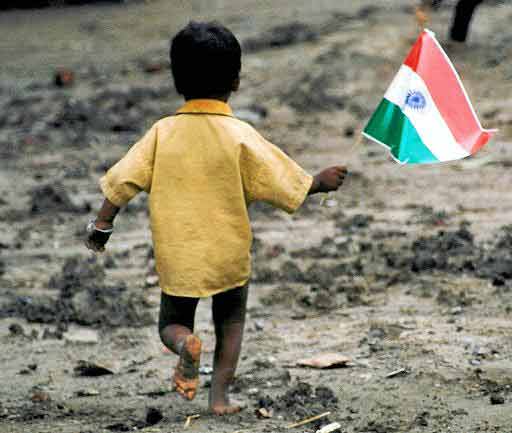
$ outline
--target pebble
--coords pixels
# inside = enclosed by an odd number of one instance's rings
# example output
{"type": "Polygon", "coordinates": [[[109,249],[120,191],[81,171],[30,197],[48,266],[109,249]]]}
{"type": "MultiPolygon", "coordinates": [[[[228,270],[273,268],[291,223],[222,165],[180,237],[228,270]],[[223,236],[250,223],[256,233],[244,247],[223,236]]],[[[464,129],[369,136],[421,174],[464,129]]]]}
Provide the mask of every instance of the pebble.
{"type": "Polygon", "coordinates": [[[65,341],[75,344],[95,344],[99,343],[99,336],[96,330],[89,329],[77,329],[73,330],[70,330],[63,335],[65,341]]]}
{"type": "Polygon", "coordinates": [[[497,405],[504,404],[505,401],[503,396],[495,393],[493,394],[491,394],[490,399],[491,404],[493,405],[497,405]]]}
{"type": "Polygon", "coordinates": [[[83,389],[79,390],[76,392],[76,396],[81,397],[85,397],[96,396],[100,394],[100,393],[98,390],[91,388],[87,389],[83,389]]]}
{"type": "Polygon", "coordinates": [[[457,307],[453,307],[450,311],[451,314],[454,315],[462,314],[463,312],[463,308],[460,306],[455,306],[457,307]]]}
{"type": "Polygon", "coordinates": [[[10,334],[14,336],[14,335],[18,336],[19,335],[24,335],[24,331],[23,327],[20,324],[14,323],[9,326],[9,330],[10,334]]]}

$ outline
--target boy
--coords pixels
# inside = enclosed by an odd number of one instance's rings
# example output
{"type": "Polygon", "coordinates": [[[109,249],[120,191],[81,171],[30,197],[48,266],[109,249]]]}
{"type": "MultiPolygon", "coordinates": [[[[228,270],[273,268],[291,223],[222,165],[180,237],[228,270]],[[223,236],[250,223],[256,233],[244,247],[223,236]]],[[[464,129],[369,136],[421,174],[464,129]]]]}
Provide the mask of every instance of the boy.
{"type": "Polygon", "coordinates": [[[342,183],[346,174],[345,167],[331,167],[312,177],[275,146],[264,139],[249,125],[235,118],[227,102],[232,92],[238,90],[241,65],[241,48],[235,36],[226,28],[216,23],[199,23],[191,22],[173,38],[170,51],[171,67],[176,88],[186,101],[176,114],[159,120],[100,181],[105,198],[96,220],[88,225],[87,247],[101,252],[113,229],[113,221],[119,209],[141,190],[149,193],[150,218],[159,283],[162,291],[159,324],[160,337],[164,345],[179,356],[173,379],[176,390],[186,399],[193,399],[197,389],[201,342],[193,332],[195,311],[199,298],[213,296],[212,309],[216,340],[209,404],[210,411],[220,415],[239,411],[242,406],[229,400],[227,392],[235,372],[241,348],[250,273],[250,249],[252,238],[247,208],[252,201],[263,200],[289,212],[294,212],[309,194],[336,190],[342,183]]]}

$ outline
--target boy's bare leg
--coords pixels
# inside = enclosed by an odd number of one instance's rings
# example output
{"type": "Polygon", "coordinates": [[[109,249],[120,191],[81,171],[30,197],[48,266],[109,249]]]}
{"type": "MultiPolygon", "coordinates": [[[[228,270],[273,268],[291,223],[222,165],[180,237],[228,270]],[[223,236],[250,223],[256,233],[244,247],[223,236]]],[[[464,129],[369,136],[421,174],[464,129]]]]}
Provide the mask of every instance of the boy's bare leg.
{"type": "Polygon", "coordinates": [[[243,408],[242,404],[230,400],[228,396],[228,388],[234,377],[241,349],[245,319],[248,289],[248,285],[230,290],[213,296],[212,306],[213,318],[215,326],[216,342],[212,379],[209,397],[209,407],[212,412],[219,415],[234,413],[239,411],[243,408]]]}
{"type": "Polygon", "coordinates": [[[197,298],[178,297],[167,295],[162,292],[159,323],[159,329],[161,340],[168,349],[179,355],[179,358],[173,378],[174,385],[178,393],[188,400],[192,400],[195,396],[199,380],[199,367],[201,351],[201,342],[199,338],[193,334],[195,310],[198,302],[197,298]]]}

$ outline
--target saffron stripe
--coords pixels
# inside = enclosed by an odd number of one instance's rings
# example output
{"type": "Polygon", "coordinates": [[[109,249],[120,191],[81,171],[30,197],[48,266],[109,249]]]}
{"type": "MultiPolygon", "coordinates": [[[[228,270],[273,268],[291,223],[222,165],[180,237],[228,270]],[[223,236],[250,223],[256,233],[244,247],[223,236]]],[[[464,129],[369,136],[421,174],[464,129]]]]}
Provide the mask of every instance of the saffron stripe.
{"type": "Polygon", "coordinates": [[[399,162],[411,164],[420,163],[433,163],[439,161],[425,145],[411,122],[403,113],[399,106],[385,99],[383,99],[364,130],[364,135],[373,140],[389,148],[392,154],[399,162]]]}
{"type": "Polygon", "coordinates": [[[419,75],[414,72],[407,65],[402,65],[386,93],[385,92],[384,98],[400,107],[405,116],[410,120],[425,145],[439,161],[448,161],[457,160],[468,156],[469,152],[457,142],[455,140],[451,132],[444,119],[437,108],[430,94],[429,90],[419,75]],[[424,107],[413,107],[405,102],[410,92],[417,92],[421,94],[424,99],[424,107]]]}
{"type": "Polygon", "coordinates": [[[429,89],[431,95],[442,116],[445,120],[455,139],[459,143],[470,153],[475,153],[487,142],[492,135],[490,131],[483,130],[460,79],[451,62],[431,32],[426,30],[421,34],[409,53],[404,63],[417,73],[423,80],[429,89]]]}

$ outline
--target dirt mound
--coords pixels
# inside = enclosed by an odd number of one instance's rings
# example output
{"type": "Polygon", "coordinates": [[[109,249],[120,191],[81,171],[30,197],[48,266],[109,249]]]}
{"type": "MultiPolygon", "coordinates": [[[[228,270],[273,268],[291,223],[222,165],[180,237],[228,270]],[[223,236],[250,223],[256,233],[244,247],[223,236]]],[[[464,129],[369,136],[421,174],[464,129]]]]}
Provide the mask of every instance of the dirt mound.
{"type": "Polygon", "coordinates": [[[300,43],[313,41],[318,38],[318,33],[312,26],[298,22],[294,22],[270,28],[268,31],[257,37],[246,39],[242,44],[245,52],[254,52],[270,48],[275,48],[292,45],[300,43]]]}
{"type": "Polygon", "coordinates": [[[411,270],[415,272],[431,271],[434,270],[461,269],[460,257],[465,262],[474,255],[476,249],[473,235],[466,226],[462,225],[457,231],[439,231],[436,235],[429,237],[421,237],[414,241],[411,248],[413,253],[413,257],[411,261],[411,270]]]}
{"type": "Polygon", "coordinates": [[[512,279],[512,226],[508,225],[502,227],[498,233],[493,244],[485,251],[480,259],[473,265],[478,276],[484,278],[490,278],[495,286],[501,286],[506,284],[506,281],[512,279]]]}
{"type": "MultiPolygon", "coordinates": [[[[327,51],[316,58],[306,73],[288,87],[282,94],[282,100],[300,113],[312,113],[320,111],[347,110],[359,118],[364,118],[370,114],[372,107],[368,104],[367,95],[373,92],[368,89],[359,89],[354,86],[346,86],[345,83],[353,83],[356,78],[355,74],[367,83],[375,83],[375,87],[379,84],[378,72],[389,60],[376,56],[369,56],[364,53],[356,51],[348,44],[338,44],[333,46],[327,51]],[[354,68],[346,68],[347,64],[361,66],[354,68]]],[[[374,93],[381,92],[381,89],[374,88],[374,93]]]]}
{"type": "MultiPolygon", "coordinates": [[[[337,408],[338,404],[338,399],[330,388],[323,386],[314,387],[306,382],[299,382],[282,394],[274,399],[269,396],[260,396],[258,400],[259,407],[281,413],[289,419],[300,419],[337,408]]],[[[319,422],[319,425],[327,423],[325,418],[319,422]]]]}
{"type": "Polygon", "coordinates": [[[2,146],[1,155],[10,158],[17,158],[40,148],[41,144],[55,148],[83,147],[85,143],[93,143],[106,140],[110,134],[115,134],[115,142],[132,141],[147,127],[140,119],[158,119],[163,113],[171,111],[168,105],[176,95],[170,83],[157,86],[123,85],[108,85],[98,86],[96,81],[102,79],[100,74],[92,70],[78,75],[75,80],[89,87],[89,91],[79,96],[62,92],[53,92],[49,84],[43,85],[41,89],[6,98],[1,107],[0,124],[2,131],[0,142],[2,146]],[[18,139],[20,131],[23,131],[22,140],[18,139]]]}
{"type": "Polygon", "coordinates": [[[68,324],[73,323],[85,326],[97,327],[140,326],[152,324],[154,320],[146,308],[142,294],[134,293],[124,285],[110,286],[104,283],[105,275],[104,270],[95,260],[87,261],[80,257],[72,257],[66,261],[60,273],[52,277],[49,282],[49,288],[58,290],[58,295],[56,299],[48,295],[44,295],[36,297],[17,297],[9,304],[0,310],[0,317],[14,316],[22,317],[31,322],[54,324],[62,331],[66,329],[68,324]]]}
{"type": "Polygon", "coordinates": [[[81,212],[87,212],[90,210],[88,206],[81,208],[73,204],[64,186],[60,183],[53,183],[55,184],[50,184],[39,186],[31,190],[30,195],[31,199],[30,212],[33,214],[42,214],[58,212],[70,212],[74,213],[81,212]]]}
{"type": "Polygon", "coordinates": [[[82,5],[92,3],[123,3],[125,0],[21,0],[23,1],[15,0],[7,0],[2,2],[0,6],[0,10],[17,9],[32,9],[50,7],[54,7],[66,5],[82,5]]]}

